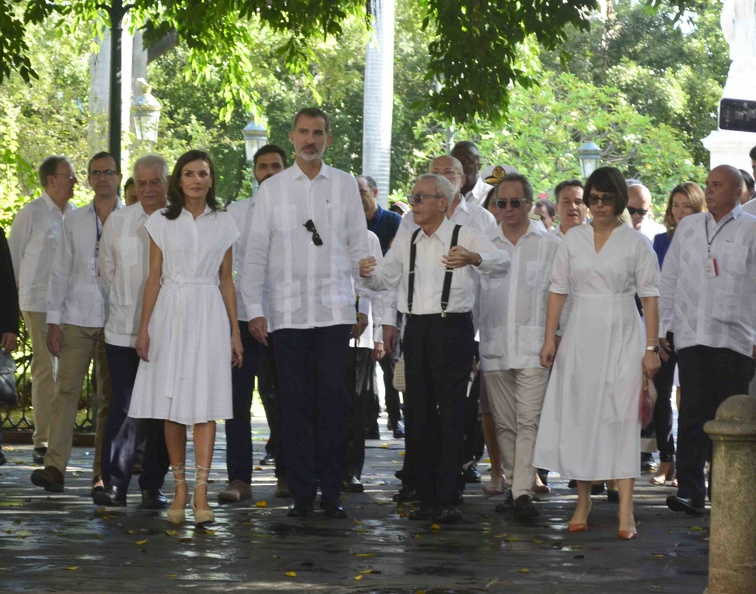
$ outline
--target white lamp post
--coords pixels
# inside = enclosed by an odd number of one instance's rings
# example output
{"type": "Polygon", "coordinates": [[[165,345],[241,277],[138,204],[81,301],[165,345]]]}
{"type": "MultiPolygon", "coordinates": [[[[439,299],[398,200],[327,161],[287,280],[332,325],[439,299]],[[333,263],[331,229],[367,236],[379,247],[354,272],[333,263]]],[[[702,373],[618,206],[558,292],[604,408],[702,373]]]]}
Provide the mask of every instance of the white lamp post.
{"type": "Polygon", "coordinates": [[[159,101],[151,94],[151,87],[144,78],[138,78],[135,82],[137,93],[134,97],[132,103],[132,112],[135,134],[139,141],[147,141],[153,143],[157,142],[158,134],[158,126],[160,117],[161,105],[159,101]]]}
{"type": "Polygon", "coordinates": [[[245,148],[246,158],[248,162],[252,162],[254,154],[263,146],[268,143],[267,133],[266,129],[263,125],[256,123],[253,119],[243,128],[243,133],[245,144],[245,148]]]}
{"type": "Polygon", "coordinates": [[[588,178],[599,165],[600,164],[601,152],[599,147],[594,143],[590,141],[581,144],[578,151],[582,174],[584,178],[588,178]]]}

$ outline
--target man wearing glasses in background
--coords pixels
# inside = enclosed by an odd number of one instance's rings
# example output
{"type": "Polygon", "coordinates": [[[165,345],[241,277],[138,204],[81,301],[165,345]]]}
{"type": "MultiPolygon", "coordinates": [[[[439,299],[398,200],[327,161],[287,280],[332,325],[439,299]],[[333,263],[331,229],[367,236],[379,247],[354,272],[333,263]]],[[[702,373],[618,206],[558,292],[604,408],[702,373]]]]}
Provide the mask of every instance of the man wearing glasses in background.
{"type": "Polygon", "coordinates": [[[354,278],[359,260],[368,255],[365,213],[354,177],[323,163],[323,154],[331,142],[328,116],[318,108],[304,108],[295,115],[289,136],[296,156],[292,166],[265,181],[256,194],[254,216],[247,219],[245,252],[243,256],[241,290],[252,336],[264,345],[271,342],[278,374],[282,437],[281,454],[294,503],[288,512],[290,516],[303,518],[311,514],[318,484],[321,492],[320,504],[328,517],[346,518],[340,497],[344,448],[347,396],[345,382],[349,333],[356,320],[354,278]]]}
{"type": "Polygon", "coordinates": [[[102,447],[111,394],[111,381],[105,353],[104,330],[106,318],[105,296],[99,282],[97,266],[100,239],[107,217],[119,206],[118,195],[121,177],[118,165],[111,154],[101,151],[91,158],[88,165],[88,182],[95,194],[92,202],[87,206],[76,210],[65,218],[60,239],[56,242],[47,295],[47,345],[50,352],[59,358],[56,387],[51,405],[51,414],[54,421],[50,428],[49,446],[44,458],[44,469],[36,469],[31,476],[32,482],[48,491],[59,492],[63,490],[64,474],[71,453],[73,432],[83,381],[89,367],[90,361],[94,360],[97,410],[92,497],[104,489],[101,468],[102,447]]]}
{"type": "Polygon", "coordinates": [[[33,460],[35,464],[42,464],[47,449],[51,419],[50,407],[55,389],[53,358],[47,348],[47,290],[55,244],[61,233],[64,217],[75,208],[69,203],[77,181],[72,164],[65,156],[49,156],[41,163],[38,173],[43,192],[41,196],[27,204],[17,213],[11,228],[9,243],[14,272],[19,293],[19,304],[27,331],[31,337],[33,354],[31,366],[32,386],[32,403],[34,424],[33,445],[33,460]]]}

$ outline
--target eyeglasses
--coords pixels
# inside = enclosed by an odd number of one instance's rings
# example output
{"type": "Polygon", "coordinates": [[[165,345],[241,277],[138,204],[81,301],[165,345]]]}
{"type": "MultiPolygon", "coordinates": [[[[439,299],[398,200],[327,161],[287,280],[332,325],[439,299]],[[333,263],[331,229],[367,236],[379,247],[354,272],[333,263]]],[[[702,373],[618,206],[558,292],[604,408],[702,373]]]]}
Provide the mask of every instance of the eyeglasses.
{"type": "Polygon", "coordinates": [[[69,181],[76,181],[76,177],[75,175],[71,175],[67,173],[54,173],[53,176],[60,177],[65,177],[63,178],[69,181]]]}
{"type": "Polygon", "coordinates": [[[117,171],[112,169],[99,170],[95,169],[90,171],[89,175],[92,177],[107,176],[112,176],[117,174],[117,171]]]}
{"type": "Polygon", "coordinates": [[[645,216],[649,211],[646,209],[641,209],[628,206],[627,209],[631,216],[637,214],[641,216],[645,216]]]}
{"type": "Polygon", "coordinates": [[[522,203],[526,200],[517,198],[515,199],[506,200],[504,199],[499,199],[494,202],[496,207],[503,210],[507,208],[508,204],[513,209],[517,209],[521,207],[522,203]]]}
{"type": "Polygon", "coordinates": [[[443,196],[440,194],[429,194],[415,193],[417,194],[412,194],[407,197],[408,202],[412,205],[417,204],[421,204],[425,199],[432,198],[440,198],[443,196]]]}
{"type": "Polygon", "coordinates": [[[589,205],[594,206],[599,204],[604,205],[613,205],[615,201],[615,196],[612,194],[606,194],[601,196],[594,194],[590,194],[588,197],[588,201],[589,205]]]}
{"type": "Polygon", "coordinates": [[[312,233],[312,240],[315,246],[323,246],[323,241],[316,228],[314,222],[310,219],[305,222],[304,225],[305,229],[311,233],[312,233]]]}

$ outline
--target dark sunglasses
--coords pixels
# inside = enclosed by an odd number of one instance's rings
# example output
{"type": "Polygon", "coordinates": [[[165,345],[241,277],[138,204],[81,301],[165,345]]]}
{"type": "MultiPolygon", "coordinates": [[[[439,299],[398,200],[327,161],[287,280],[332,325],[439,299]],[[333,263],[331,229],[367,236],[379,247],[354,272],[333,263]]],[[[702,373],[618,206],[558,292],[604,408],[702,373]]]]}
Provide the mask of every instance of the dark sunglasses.
{"type": "Polygon", "coordinates": [[[309,218],[304,224],[305,229],[311,233],[312,233],[312,240],[315,246],[323,246],[323,241],[317,230],[313,221],[309,218]]]}
{"type": "Polygon", "coordinates": [[[641,216],[645,216],[649,211],[646,209],[642,209],[631,207],[627,207],[628,212],[632,215],[638,214],[641,216]]]}
{"type": "Polygon", "coordinates": [[[498,199],[494,201],[495,206],[500,209],[506,209],[508,204],[511,208],[516,209],[520,208],[520,207],[525,200],[523,199],[512,199],[508,200],[502,199],[498,199]]]}
{"type": "Polygon", "coordinates": [[[589,205],[593,206],[598,204],[605,205],[613,205],[615,201],[615,196],[612,194],[607,194],[603,196],[599,196],[594,194],[590,194],[587,200],[589,205]]]}

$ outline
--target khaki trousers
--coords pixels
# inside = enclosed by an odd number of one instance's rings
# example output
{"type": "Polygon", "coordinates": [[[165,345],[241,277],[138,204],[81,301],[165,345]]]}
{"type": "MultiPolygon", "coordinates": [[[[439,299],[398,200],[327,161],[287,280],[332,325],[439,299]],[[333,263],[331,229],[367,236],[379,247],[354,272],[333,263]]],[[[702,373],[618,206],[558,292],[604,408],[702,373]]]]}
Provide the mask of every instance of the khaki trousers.
{"type": "Polygon", "coordinates": [[[82,389],[82,385],[91,361],[94,360],[96,393],[95,398],[96,420],[95,453],[93,465],[94,481],[101,476],[102,446],[111,396],[111,381],[105,353],[104,332],[102,328],[86,327],[62,324],[63,337],[58,366],[56,389],[52,404],[52,413],[55,420],[51,425],[48,449],[45,459],[45,466],[53,466],[64,474],[71,453],[75,420],[82,389]]]}
{"type": "Polygon", "coordinates": [[[51,405],[55,392],[54,359],[47,347],[47,333],[46,312],[40,312],[22,311],[25,326],[31,338],[32,346],[31,375],[32,387],[31,401],[34,427],[33,444],[35,448],[45,447],[48,445],[51,416],[51,405]]]}
{"type": "Polygon", "coordinates": [[[496,437],[500,452],[501,462],[505,478],[510,483],[514,500],[521,495],[531,495],[535,479],[535,469],[532,463],[537,431],[550,370],[542,368],[532,368],[489,372],[483,374],[487,392],[489,405],[494,422],[496,437]]]}

